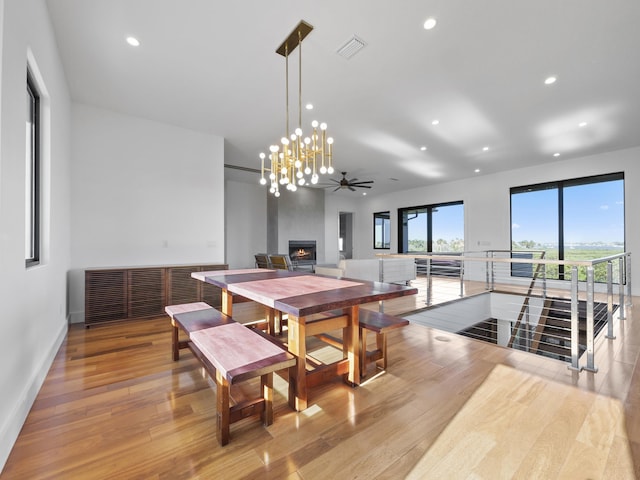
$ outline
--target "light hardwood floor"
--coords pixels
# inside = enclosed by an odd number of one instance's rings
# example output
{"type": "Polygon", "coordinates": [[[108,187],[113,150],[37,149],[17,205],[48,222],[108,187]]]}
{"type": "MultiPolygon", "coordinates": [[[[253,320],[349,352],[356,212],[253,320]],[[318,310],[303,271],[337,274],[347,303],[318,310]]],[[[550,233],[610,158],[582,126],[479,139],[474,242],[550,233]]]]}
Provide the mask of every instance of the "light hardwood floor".
{"type": "MultiPolygon", "coordinates": [[[[183,478],[223,479],[246,478],[327,479],[369,478],[484,479],[513,478],[640,479],[640,323],[633,321],[633,308],[624,322],[616,327],[617,340],[598,340],[596,354],[597,373],[572,373],[564,364],[413,324],[389,334],[389,370],[352,389],[338,380],[310,391],[309,408],[297,414],[286,405],[287,381],[276,374],[275,422],[265,429],[255,417],[232,425],[230,444],[220,448],[215,438],[215,391],[212,383],[189,352],[184,350],[178,363],[171,360],[169,320],[162,318],[86,329],[73,325],[54,362],[2,474],[2,479],[183,478]]],[[[405,304],[386,303],[386,312],[413,308],[405,304]]],[[[239,398],[256,384],[248,383],[232,391],[239,398]]]]}

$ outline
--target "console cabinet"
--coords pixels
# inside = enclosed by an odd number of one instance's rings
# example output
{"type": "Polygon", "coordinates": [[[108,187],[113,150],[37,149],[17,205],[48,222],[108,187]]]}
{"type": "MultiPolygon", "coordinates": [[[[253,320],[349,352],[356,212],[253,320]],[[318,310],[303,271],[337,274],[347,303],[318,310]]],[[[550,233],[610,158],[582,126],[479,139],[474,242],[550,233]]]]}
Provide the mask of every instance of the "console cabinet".
{"type": "Polygon", "coordinates": [[[229,268],[226,264],[208,265],[189,265],[94,269],[85,269],[85,325],[88,326],[110,322],[158,317],[164,314],[164,307],[168,305],[204,301],[215,307],[221,307],[221,291],[218,287],[193,279],[190,274],[195,271],[221,270],[229,268]]]}

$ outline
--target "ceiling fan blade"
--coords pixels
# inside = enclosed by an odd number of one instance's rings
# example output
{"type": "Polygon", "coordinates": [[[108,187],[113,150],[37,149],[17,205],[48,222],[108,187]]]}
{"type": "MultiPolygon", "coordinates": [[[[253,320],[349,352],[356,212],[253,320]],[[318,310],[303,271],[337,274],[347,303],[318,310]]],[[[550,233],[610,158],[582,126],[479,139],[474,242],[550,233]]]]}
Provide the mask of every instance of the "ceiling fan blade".
{"type": "Polygon", "coordinates": [[[375,182],[372,179],[371,181],[366,181],[354,182],[350,183],[353,185],[370,184],[375,182]]]}
{"type": "Polygon", "coordinates": [[[331,180],[333,182],[338,183],[336,184],[340,184],[340,181],[333,179],[328,179],[331,180]]]}
{"type": "Polygon", "coordinates": [[[365,188],[370,189],[373,187],[366,185],[353,185],[354,187],[361,188],[365,188]]]}
{"type": "Polygon", "coordinates": [[[355,191],[355,188],[351,187],[353,186],[348,186],[349,190],[354,191],[355,191]]]}
{"type": "Polygon", "coordinates": [[[347,181],[350,183],[352,183],[357,181],[358,179],[356,178],[354,178],[347,181]]]}
{"type": "Polygon", "coordinates": [[[337,187],[337,188],[332,191],[335,192],[341,189],[343,187],[337,187]]]}

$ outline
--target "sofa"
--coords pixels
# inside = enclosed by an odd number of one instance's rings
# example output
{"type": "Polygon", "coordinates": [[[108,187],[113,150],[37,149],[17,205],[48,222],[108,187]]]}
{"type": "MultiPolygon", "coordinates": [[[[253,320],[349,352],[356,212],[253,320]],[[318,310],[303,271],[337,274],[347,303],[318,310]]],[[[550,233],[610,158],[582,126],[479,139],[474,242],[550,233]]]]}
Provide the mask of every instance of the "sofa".
{"type": "Polygon", "coordinates": [[[414,258],[375,258],[371,259],[342,259],[337,266],[330,266],[316,265],[315,270],[316,274],[342,278],[348,278],[372,281],[379,281],[389,283],[407,283],[416,278],[416,267],[414,258]]]}

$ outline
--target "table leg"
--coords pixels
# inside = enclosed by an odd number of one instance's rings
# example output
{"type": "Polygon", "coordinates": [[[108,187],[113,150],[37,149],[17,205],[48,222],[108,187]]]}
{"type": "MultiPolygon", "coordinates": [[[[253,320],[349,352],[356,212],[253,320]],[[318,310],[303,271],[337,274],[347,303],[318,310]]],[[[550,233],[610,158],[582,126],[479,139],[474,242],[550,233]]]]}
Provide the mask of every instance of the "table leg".
{"type": "Polygon", "coordinates": [[[355,305],[349,308],[349,322],[344,336],[349,362],[349,372],[347,380],[350,385],[360,385],[360,366],[359,357],[360,353],[359,348],[359,305],[355,305]]]}
{"type": "Polygon", "coordinates": [[[289,404],[295,411],[301,411],[307,408],[306,364],[306,346],[305,321],[304,317],[299,318],[289,315],[288,332],[288,348],[291,353],[296,356],[296,366],[290,369],[289,388],[289,404]]]}
{"type": "Polygon", "coordinates": [[[232,303],[233,305],[232,294],[226,289],[222,289],[222,313],[229,316],[232,316],[232,303]]]}
{"type": "Polygon", "coordinates": [[[268,328],[267,333],[270,335],[274,336],[276,335],[275,320],[276,311],[272,308],[267,306],[265,306],[265,317],[267,321],[268,328]]]}

